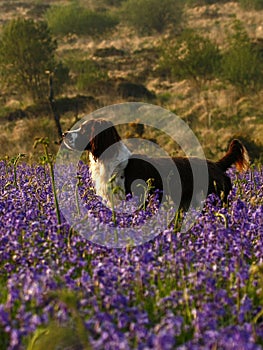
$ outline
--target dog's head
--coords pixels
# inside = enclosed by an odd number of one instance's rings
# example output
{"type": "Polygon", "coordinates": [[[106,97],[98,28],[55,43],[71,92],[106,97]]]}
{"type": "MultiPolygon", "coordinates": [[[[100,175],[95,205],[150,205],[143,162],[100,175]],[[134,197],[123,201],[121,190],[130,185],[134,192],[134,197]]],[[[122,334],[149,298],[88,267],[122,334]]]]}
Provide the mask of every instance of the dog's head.
{"type": "Polygon", "coordinates": [[[78,129],[72,130],[64,134],[63,142],[68,149],[75,150],[83,151],[86,150],[92,153],[94,159],[96,160],[108,149],[114,144],[120,141],[121,139],[117,131],[112,122],[106,120],[100,119],[93,119],[84,122],[78,129]]]}

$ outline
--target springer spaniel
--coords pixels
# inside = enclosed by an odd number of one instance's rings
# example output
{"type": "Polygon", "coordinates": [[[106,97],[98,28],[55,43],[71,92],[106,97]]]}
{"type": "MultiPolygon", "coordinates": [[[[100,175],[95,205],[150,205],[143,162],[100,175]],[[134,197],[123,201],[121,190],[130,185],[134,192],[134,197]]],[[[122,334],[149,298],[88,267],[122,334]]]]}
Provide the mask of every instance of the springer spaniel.
{"type": "Polygon", "coordinates": [[[81,151],[86,149],[89,153],[91,175],[95,186],[96,193],[106,201],[110,199],[109,188],[109,182],[114,181],[114,185],[121,189],[125,195],[132,194],[135,188],[134,183],[141,180],[145,183],[150,179],[152,180],[151,194],[155,190],[159,190],[160,196],[165,187],[169,189],[169,194],[178,207],[187,210],[192,202],[198,204],[197,197],[201,193],[205,196],[212,193],[217,194],[225,203],[232,187],[230,178],[225,174],[226,170],[234,164],[239,171],[243,171],[247,170],[249,163],[248,153],[245,148],[239,140],[234,139],[231,143],[227,152],[224,157],[215,162],[197,158],[175,157],[171,158],[167,157],[153,158],[146,157],[138,154],[132,154],[123,142],[114,125],[109,121],[101,119],[87,120],[77,129],[68,132],[64,134],[64,143],[68,149],[81,151]],[[208,171],[208,183],[205,184],[203,180],[203,171],[208,171]],[[175,165],[177,174],[172,170],[171,162],[175,165]],[[196,175],[198,173],[197,182],[192,172],[193,168],[196,175]]]}

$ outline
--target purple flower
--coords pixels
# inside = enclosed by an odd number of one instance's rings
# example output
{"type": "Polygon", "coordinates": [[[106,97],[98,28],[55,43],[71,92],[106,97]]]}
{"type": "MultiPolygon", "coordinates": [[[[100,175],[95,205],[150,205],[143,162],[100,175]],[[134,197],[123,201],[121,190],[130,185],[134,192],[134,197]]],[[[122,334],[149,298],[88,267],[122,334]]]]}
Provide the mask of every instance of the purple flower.
{"type": "MultiPolygon", "coordinates": [[[[89,340],[94,349],[204,349],[262,349],[262,320],[252,323],[263,305],[257,292],[261,289],[260,279],[253,280],[250,274],[251,264],[263,264],[263,200],[262,195],[263,169],[256,169],[252,172],[238,177],[230,170],[230,175],[234,180],[234,186],[229,198],[229,207],[223,207],[216,196],[209,196],[202,213],[198,215],[195,225],[187,232],[175,232],[172,226],[154,239],[136,247],[123,249],[109,249],[93,244],[62,220],[62,224],[58,226],[54,203],[54,198],[48,169],[44,166],[21,164],[17,167],[17,187],[13,185],[13,168],[0,161],[0,262],[1,266],[0,277],[1,288],[0,297],[0,347],[16,350],[23,350],[24,337],[31,336],[38,326],[45,326],[52,320],[65,324],[81,322],[86,329],[89,340]]],[[[78,169],[81,176],[79,195],[85,206],[97,220],[88,236],[96,234],[96,226],[103,222],[112,223],[111,210],[103,205],[90,188],[91,184],[88,167],[81,162],[78,169]]],[[[139,228],[140,224],[147,221],[157,207],[153,202],[153,211],[118,216],[117,225],[139,228]]]]}

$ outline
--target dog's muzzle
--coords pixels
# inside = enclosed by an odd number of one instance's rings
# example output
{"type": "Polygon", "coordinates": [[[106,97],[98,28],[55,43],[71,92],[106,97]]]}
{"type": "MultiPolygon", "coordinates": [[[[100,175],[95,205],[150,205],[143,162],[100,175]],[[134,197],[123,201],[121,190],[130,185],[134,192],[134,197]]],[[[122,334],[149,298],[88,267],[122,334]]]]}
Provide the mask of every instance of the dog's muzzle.
{"type": "Polygon", "coordinates": [[[63,142],[67,148],[71,150],[75,150],[76,148],[76,140],[78,136],[78,132],[74,131],[69,131],[64,133],[63,134],[63,142]]]}

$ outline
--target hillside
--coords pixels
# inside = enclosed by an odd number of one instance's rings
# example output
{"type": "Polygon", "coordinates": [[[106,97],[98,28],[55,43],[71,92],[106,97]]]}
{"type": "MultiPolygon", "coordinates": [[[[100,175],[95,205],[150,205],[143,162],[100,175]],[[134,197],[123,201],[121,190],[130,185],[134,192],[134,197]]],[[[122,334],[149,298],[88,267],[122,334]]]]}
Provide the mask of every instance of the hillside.
{"type": "MultiPolygon", "coordinates": [[[[62,61],[69,62],[76,60],[92,60],[102,70],[107,71],[108,80],[94,82],[86,89],[77,87],[74,72],[71,71],[71,82],[57,98],[63,130],[69,128],[76,119],[100,107],[127,101],[144,101],[159,105],[174,112],[186,121],[198,137],[208,157],[215,158],[222,154],[231,138],[239,137],[244,141],[254,158],[262,160],[263,138],[263,91],[251,92],[241,95],[235,87],[215,79],[205,84],[200,92],[190,79],[176,80],[159,73],[159,49],[164,40],[171,33],[167,31],[161,34],[139,36],[132,28],[120,23],[112,33],[95,39],[90,36],[69,35],[57,38],[58,45],[57,54],[62,61]],[[125,84],[137,84],[136,86],[148,88],[144,92],[132,94],[125,84]]],[[[1,157],[7,155],[11,156],[20,153],[33,154],[32,141],[35,137],[50,136],[53,153],[58,149],[56,131],[48,105],[34,105],[30,99],[19,95],[14,91],[12,95],[3,90],[0,99],[0,124],[1,134],[0,139],[1,157]]],[[[207,36],[220,47],[224,48],[234,19],[240,19],[252,41],[263,49],[263,30],[262,21],[263,11],[242,9],[237,2],[222,2],[210,5],[184,7],[184,26],[192,28],[201,35],[207,36]]],[[[11,6],[9,1],[2,0],[0,6],[0,23],[2,27],[8,20],[21,16],[40,20],[51,4],[64,4],[66,1],[13,1],[11,6]]],[[[103,2],[83,1],[80,5],[93,9],[102,6],[103,2]]],[[[109,6],[111,11],[118,11],[114,6],[109,6]]]]}

